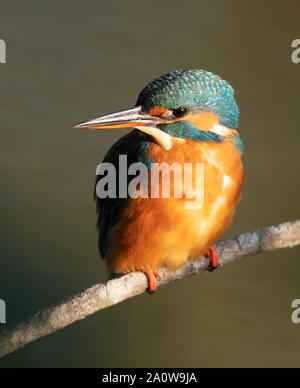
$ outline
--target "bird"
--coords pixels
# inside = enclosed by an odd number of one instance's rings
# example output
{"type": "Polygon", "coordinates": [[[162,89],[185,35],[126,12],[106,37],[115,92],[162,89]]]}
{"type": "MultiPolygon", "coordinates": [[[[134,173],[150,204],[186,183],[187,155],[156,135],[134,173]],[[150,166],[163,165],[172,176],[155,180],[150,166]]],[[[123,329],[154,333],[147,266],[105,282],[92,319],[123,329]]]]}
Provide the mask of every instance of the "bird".
{"type": "MultiPolygon", "coordinates": [[[[106,260],[108,270],[116,275],[140,271],[147,275],[148,291],[153,294],[160,279],[159,269],[164,267],[170,270],[178,269],[188,261],[204,255],[210,259],[210,270],[217,268],[220,262],[214,244],[232,222],[236,207],[240,200],[244,174],[243,161],[244,146],[238,131],[239,111],[234,90],[230,84],[219,76],[211,72],[199,69],[192,70],[175,70],[153,80],[139,93],[137,101],[133,108],[123,110],[80,123],[75,128],[101,129],[134,128],[131,132],[118,140],[110,149],[102,163],[110,163],[116,168],[117,186],[121,184],[120,177],[120,155],[126,156],[129,164],[140,163],[146,166],[149,179],[148,184],[150,190],[155,165],[176,163],[183,167],[187,164],[192,165],[192,173],[196,164],[203,165],[203,197],[199,206],[186,206],[193,203],[186,191],[186,187],[178,187],[183,196],[166,198],[139,195],[135,198],[119,194],[119,186],[116,196],[101,198],[95,194],[97,205],[100,255],[106,260]]],[[[134,177],[127,174],[128,186],[134,177]]],[[[174,178],[171,187],[174,191],[177,183],[174,178]]],[[[193,186],[197,184],[195,176],[192,180],[193,186]]],[[[197,189],[191,191],[196,197],[197,189]]],[[[95,186],[100,179],[98,175],[95,186]]],[[[159,191],[162,184],[159,180],[159,191]]]]}

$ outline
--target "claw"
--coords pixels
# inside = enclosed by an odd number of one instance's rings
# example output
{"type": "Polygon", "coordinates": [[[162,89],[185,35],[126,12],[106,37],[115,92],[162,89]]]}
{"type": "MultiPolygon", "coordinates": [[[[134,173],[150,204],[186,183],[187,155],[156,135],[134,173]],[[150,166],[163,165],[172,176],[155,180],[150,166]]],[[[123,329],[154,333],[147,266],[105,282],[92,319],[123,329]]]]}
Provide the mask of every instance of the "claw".
{"type": "Polygon", "coordinates": [[[157,281],[161,280],[160,276],[157,270],[153,269],[148,269],[145,273],[148,279],[148,292],[151,293],[155,292],[157,287],[157,281]]]}
{"type": "Polygon", "coordinates": [[[219,265],[219,261],[217,253],[215,249],[214,248],[210,248],[206,253],[205,256],[210,259],[210,267],[209,265],[208,271],[211,272],[216,269],[219,265]]]}
{"type": "Polygon", "coordinates": [[[153,273],[156,279],[159,281],[161,280],[161,278],[157,270],[153,269],[153,273]]]}

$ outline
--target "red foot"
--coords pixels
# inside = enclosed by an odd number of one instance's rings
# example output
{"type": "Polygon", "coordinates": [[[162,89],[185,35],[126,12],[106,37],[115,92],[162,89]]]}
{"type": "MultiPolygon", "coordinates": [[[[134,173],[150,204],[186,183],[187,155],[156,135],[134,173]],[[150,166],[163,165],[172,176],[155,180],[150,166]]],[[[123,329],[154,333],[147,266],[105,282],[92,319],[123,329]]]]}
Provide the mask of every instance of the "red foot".
{"type": "Polygon", "coordinates": [[[218,267],[219,263],[218,256],[214,248],[210,248],[206,253],[205,256],[210,259],[210,266],[209,270],[212,271],[218,267]]]}
{"type": "Polygon", "coordinates": [[[153,269],[150,269],[145,272],[145,273],[148,279],[148,292],[151,293],[155,292],[157,287],[157,280],[160,280],[160,277],[157,270],[153,269]]]}

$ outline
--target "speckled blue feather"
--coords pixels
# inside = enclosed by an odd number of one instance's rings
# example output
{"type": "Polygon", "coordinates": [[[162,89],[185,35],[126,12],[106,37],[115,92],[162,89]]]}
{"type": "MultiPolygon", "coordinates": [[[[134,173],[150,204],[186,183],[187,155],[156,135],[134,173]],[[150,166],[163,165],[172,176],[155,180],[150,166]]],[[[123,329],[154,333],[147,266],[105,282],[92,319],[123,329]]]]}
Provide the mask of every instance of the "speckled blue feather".
{"type": "Polygon", "coordinates": [[[218,115],[220,124],[234,129],[238,129],[239,110],[234,97],[234,89],[225,81],[213,73],[202,70],[175,70],[154,80],[147,85],[140,93],[137,101],[137,105],[141,105],[144,111],[148,111],[151,107],[158,106],[170,109],[175,109],[181,106],[197,106],[199,110],[212,112],[218,115]]]}
{"type": "Polygon", "coordinates": [[[197,141],[208,142],[212,141],[214,142],[223,143],[223,138],[217,134],[212,132],[206,131],[201,131],[197,128],[193,126],[193,124],[188,121],[183,120],[170,124],[164,124],[159,126],[162,130],[172,136],[180,138],[188,138],[197,141]]]}

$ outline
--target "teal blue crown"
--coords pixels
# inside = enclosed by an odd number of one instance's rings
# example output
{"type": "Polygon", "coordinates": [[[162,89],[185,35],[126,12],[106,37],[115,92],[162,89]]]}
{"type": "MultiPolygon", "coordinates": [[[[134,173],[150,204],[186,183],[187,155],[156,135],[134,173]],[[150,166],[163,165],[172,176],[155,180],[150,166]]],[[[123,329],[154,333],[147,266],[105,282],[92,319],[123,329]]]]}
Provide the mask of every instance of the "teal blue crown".
{"type": "Polygon", "coordinates": [[[213,73],[202,70],[175,70],[156,79],[149,83],[141,92],[138,98],[137,105],[141,105],[144,111],[148,111],[151,107],[158,106],[168,109],[176,109],[180,106],[189,106],[196,107],[205,112],[212,112],[218,115],[220,124],[234,129],[238,129],[239,110],[234,97],[234,89],[225,81],[213,73]]]}

